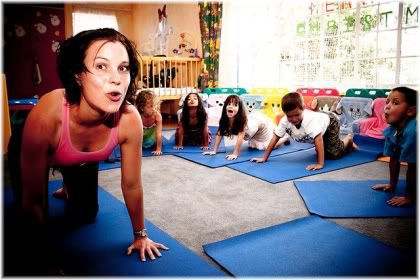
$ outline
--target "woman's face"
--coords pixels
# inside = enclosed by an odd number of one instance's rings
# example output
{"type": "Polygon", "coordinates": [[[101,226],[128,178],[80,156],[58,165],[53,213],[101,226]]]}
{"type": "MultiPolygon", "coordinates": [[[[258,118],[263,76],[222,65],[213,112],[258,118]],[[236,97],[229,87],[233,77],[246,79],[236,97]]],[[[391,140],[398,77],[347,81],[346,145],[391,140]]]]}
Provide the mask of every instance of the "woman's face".
{"type": "Polygon", "coordinates": [[[118,111],[125,97],[130,81],[129,59],[128,54],[124,46],[119,42],[111,42],[104,40],[100,40],[95,42],[87,49],[84,63],[88,71],[80,73],[79,78],[82,93],[81,102],[86,102],[91,107],[97,110],[108,113],[113,113],[118,111]]]}

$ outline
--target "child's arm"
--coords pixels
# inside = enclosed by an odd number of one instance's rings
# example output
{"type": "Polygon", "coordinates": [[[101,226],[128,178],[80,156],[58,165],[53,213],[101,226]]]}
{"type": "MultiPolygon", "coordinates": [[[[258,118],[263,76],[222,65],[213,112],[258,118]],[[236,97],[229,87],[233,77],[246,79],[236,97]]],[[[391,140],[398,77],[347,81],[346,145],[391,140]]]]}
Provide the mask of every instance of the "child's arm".
{"type": "Polygon", "coordinates": [[[249,161],[260,163],[262,163],[268,161],[268,159],[277,142],[279,141],[280,137],[275,134],[273,134],[273,136],[264,154],[264,157],[262,158],[253,158],[249,161]]]}
{"type": "Polygon", "coordinates": [[[243,142],[243,140],[245,136],[245,131],[238,133],[237,139],[234,150],[232,154],[226,156],[227,160],[236,160],[240,153],[240,149],[243,142]]]}
{"type": "Polygon", "coordinates": [[[218,150],[218,148],[220,144],[222,139],[222,136],[219,131],[218,133],[217,131],[215,143],[213,151],[209,151],[203,152],[203,155],[216,155],[218,150]]]}
{"type": "Polygon", "coordinates": [[[400,163],[398,159],[399,158],[391,157],[390,159],[389,166],[390,178],[390,182],[386,184],[378,184],[373,186],[372,189],[377,190],[381,190],[387,192],[394,191],[397,185],[400,169],[400,163]]]}
{"type": "Polygon", "coordinates": [[[200,147],[204,150],[208,150],[209,149],[208,144],[209,146],[209,133],[208,128],[207,121],[206,119],[204,126],[203,132],[203,136],[204,142],[202,147],[200,147]]]}
{"type": "Polygon", "coordinates": [[[177,131],[178,136],[177,134],[178,143],[176,143],[175,149],[183,149],[183,138],[184,132],[182,122],[182,120],[179,124],[177,131]]]}
{"type": "Polygon", "coordinates": [[[406,194],[403,196],[395,196],[386,202],[390,205],[393,206],[403,206],[408,205],[415,201],[416,199],[416,163],[408,163],[407,176],[406,183],[407,185],[406,190],[406,194]]]}
{"type": "Polygon", "coordinates": [[[151,153],[154,155],[162,155],[162,117],[160,113],[158,112],[157,111],[156,120],[156,150],[151,153]]]}
{"type": "Polygon", "coordinates": [[[314,140],[315,148],[317,155],[317,163],[315,164],[311,164],[306,167],[306,170],[315,170],[322,169],[324,165],[324,147],[322,135],[321,133],[317,135],[314,140]]]}
{"type": "Polygon", "coordinates": [[[406,191],[407,195],[406,196],[410,198],[413,202],[416,198],[416,177],[417,168],[416,163],[408,163],[407,176],[406,182],[407,186],[407,190],[406,191]]]}

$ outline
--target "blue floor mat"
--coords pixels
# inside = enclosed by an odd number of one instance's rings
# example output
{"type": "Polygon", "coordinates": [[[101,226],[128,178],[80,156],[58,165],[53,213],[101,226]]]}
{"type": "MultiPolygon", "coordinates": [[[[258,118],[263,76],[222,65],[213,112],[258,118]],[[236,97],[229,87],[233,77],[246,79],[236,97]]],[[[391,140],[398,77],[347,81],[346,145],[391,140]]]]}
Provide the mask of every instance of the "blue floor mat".
{"type": "MultiPolygon", "coordinates": [[[[200,153],[200,155],[203,151],[200,146],[184,146],[182,150],[178,150],[174,148],[175,146],[175,135],[172,135],[170,139],[166,140],[166,143],[164,143],[162,149],[163,155],[168,154],[172,155],[176,155],[180,153],[200,153]]],[[[224,141],[223,138],[219,146],[219,152],[226,152],[225,145],[224,146],[224,141]]],[[[209,145],[209,150],[213,150],[214,145],[215,141],[215,137],[213,133],[211,142],[209,145]]]]}
{"type": "Polygon", "coordinates": [[[314,148],[278,156],[270,156],[269,160],[264,163],[244,162],[228,165],[228,167],[271,183],[277,183],[281,182],[318,174],[371,162],[376,160],[378,156],[383,150],[384,142],[368,139],[369,137],[354,137],[355,141],[359,146],[357,150],[346,154],[341,158],[337,160],[325,160],[324,166],[321,170],[309,171],[305,168],[310,164],[316,163],[316,153],[314,148]]]}
{"type": "MultiPolygon", "coordinates": [[[[210,156],[209,155],[205,156],[201,154],[181,153],[175,155],[182,158],[183,158],[208,167],[215,168],[234,164],[242,162],[249,162],[250,159],[254,157],[263,157],[265,151],[258,150],[254,149],[249,149],[246,147],[245,149],[241,149],[239,156],[236,160],[231,161],[226,159],[227,154],[225,152],[221,152],[216,155],[210,156]]],[[[279,148],[272,151],[273,156],[286,154],[291,153],[302,150],[310,149],[314,144],[300,143],[291,141],[290,145],[284,145],[279,148]]]]}
{"type": "Polygon", "coordinates": [[[104,161],[99,162],[99,165],[98,170],[101,171],[117,168],[121,168],[121,162],[122,161],[118,160],[113,163],[108,163],[104,161]]]}
{"type": "MultiPolygon", "coordinates": [[[[125,253],[132,240],[132,228],[128,213],[124,204],[101,188],[99,188],[99,202],[100,208],[95,222],[70,231],[63,230],[64,201],[53,197],[51,193],[61,185],[62,181],[52,181],[49,187],[49,206],[50,220],[53,224],[50,228],[48,240],[51,250],[56,262],[60,263],[65,275],[82,276],[157,276],[165,277],[172,276],[180,277],[191,276],[225,276],[226,274],[214,267],[147,220],[145,225],[148,230],[150,238],[156,242],[165,244],[171,250],[161,251],[162,257],[152,261],[140,262],[138,251],[127,257],[125,253]]],[[[5,196],[5,201],[11,201],[10,194],[5,196]]]]}
{"type": "Polygon", "coordinates": [[[416,268],[415,261],[399,251],[380,242],[331,222],[322,219],[316,216],[312,216],[251,232],[221,241],[202,246],[208,255],[236,277],[259,277],[272,276],[278,277],[289,276],[378,276],[415,275],[416,268]]]}
{"type": "Polygon", "coordinates": [[[303,199],[307,207],[309,212],[324,217],[337,218],[378,217],[393,217],[416,216],[416,209],[414,205],[409,207],[396,207],[388,205],[386,201],[397,195],[405,194],[405,181],[400,181],[395,192],[390,193],[381,191],[375,191],[370,188],[376,184],[383,183],[389,183],[389,180],[362,180],[358,181],[295,181],[294,183],[303,199]]]}
{"type": "MultiPolygon", "coordinates": [[[[166,129],[168,137],[162,136],[162,155],[173,155],[181,153],[201,153],[204,151],[198,146],[184,146],[182,150],[178,150],[174,148],[175,146],[175,129],[166,129]]],[[[111,158],[120,159],[121,157],[120,145],[117,145],[110,156],[111,158]]],[[[212,151],[215,141],[215,137],[218,127],[209,127],[209,129],[212,133],[212,140],[209,146],[212,151]]],[[[100,166],[100,170],[104,170],[114,168],[119,168],[121,165],[110,165],[103,162],[100,166]]],[[[142,157],[148,157],[153,156],[152,151],[153,153],[154,149],[147,149],[143,148],[142,153],[142,157]]],[[[226,152],[223,138],[219,148],[219,152],[226,152]]]]}

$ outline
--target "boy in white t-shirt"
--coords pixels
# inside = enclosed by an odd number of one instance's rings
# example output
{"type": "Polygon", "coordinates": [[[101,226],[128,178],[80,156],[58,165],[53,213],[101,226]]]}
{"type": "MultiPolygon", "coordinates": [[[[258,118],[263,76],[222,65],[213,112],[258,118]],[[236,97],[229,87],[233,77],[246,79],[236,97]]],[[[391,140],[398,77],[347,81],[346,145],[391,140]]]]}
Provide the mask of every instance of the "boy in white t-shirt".
{"type": "Polygon", "coordinates": [[[304,109],[303,97],[298,92],[290,92],[282,98],[282,110],[287,115],[283,117],[274,131],[274,134],[266,151],[263,158],[252,158],[251,161],[261,163],[267,161],[272,151],[279,139],[287,134],[296,141],[301,142],[314,143],[317,154],[317,163],[308,165],[305,169],[309,170],[315,170],[323,168],[324,164],[324,157],[328,159],[340,159],[346,151],[351,151],[357,147],[353,142],[353,138],[352,134],[348,134],[342,141],[339,137],[340,131],[340,125],[337,116],[330,112],[316,112],[304,109]]]}

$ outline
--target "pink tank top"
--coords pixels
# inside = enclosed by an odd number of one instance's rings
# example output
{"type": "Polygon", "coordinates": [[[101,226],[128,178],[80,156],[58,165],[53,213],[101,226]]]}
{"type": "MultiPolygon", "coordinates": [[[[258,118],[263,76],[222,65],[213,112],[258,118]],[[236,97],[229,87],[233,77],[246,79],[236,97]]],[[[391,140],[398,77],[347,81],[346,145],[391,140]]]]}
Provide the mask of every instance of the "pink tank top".
{"type": "MultiPolygon", "coordinates": [[[[51,162],[53,166],[62,166],[79,165],[84,163],[93,162],[98,162],[107,159],[112,152],[114,148],[118,145],[118,126],[114,126],[111,130],[110,136],[105,146],[101,149],[97,151],[91,152],[82,152],[74,148],[71,142],[70,136],[69,125],[69,110],[70,106],[67,102],[63,96],[62,119],[62,126],[60,138],[58,146],[51,158],[51,162]]],[[[116,118],[118,121],[119,114],[116,114],[116,118]]]]}

